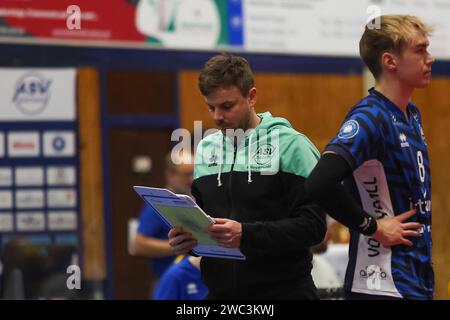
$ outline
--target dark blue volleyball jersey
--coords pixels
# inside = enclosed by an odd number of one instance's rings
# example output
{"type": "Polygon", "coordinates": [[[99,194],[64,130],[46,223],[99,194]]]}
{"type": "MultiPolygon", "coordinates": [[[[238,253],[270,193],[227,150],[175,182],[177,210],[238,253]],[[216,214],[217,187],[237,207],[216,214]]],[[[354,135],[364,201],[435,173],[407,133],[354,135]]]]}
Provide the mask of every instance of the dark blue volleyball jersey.
{"type": "Polygon", "coordinates": [[[200,270],[189,261],[189,257],[185,257],[179,262],[172,265],[164,274],[159,282],[155,291],[154,298],[156,300],[201,300],[205,298],[209,292],[208,289],[201,279],[201,275],[200,270]]]}
{"type": "Polygon", "coordinates": [[[369,95],[350,110],[337,136],[327,145],[326,150],[333,151],[346,159],[353,169],[353,176],[344,183],[366,211],[377,219],[400,214],[415,207],[418,213],[410,220],[423,224],[421,231],[422,236],[418,238],[408,238],[414,243],[413,247],[402,245],[385,248],[376,239],[351,231],[350,259],[346,274],[345,289],[351,292],[415,299],[432,299],[434,289],[434,277],[431,259],[431,197],[430,166],[426,142],[422,127],[420,111],[410,102],[407,107],[407,116],[392,102],[380,93],[372,89],[369,95]]]}

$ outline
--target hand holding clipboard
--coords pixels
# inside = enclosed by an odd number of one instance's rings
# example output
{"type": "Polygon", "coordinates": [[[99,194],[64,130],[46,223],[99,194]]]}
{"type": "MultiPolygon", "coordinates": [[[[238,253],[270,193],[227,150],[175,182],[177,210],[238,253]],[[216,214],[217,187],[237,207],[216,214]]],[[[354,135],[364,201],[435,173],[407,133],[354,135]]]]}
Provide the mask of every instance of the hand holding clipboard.
{"type": "Polygon", "coordinates": [[[213,239],[205,232],[208,227],[214,223],[214,219],[205,213],[189,196],[183,195],[177,195],[166,189],[145,187],[139,186],[134,186],[134,190],[139,194],[146,203],[153,207],[155,213],[159,215],[172,230],[170,231],[175,233],[178,228],[173,231],[175,226],[181,227],[183,231],[191,234],[193,238],[197,240],[197,244],[192,250],[194,254],[202,256],[243,260],[246,258],[238,248],[226,248],[213,239]]]}

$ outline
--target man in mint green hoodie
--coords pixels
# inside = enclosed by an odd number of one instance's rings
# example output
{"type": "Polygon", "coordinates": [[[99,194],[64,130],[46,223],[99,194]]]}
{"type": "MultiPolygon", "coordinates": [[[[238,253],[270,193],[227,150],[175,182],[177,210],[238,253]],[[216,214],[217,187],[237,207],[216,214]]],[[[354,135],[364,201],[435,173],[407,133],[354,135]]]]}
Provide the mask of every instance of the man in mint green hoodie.
{"type": "MultiPolygon", "coordinates": [[[[214,121],[221,130],[204,138],[199,144],[196,154],[192,192],[199,206],[216,220],[208,231],[212,238],[225,247],[240,249],[247,258],[243,261],[203,257],[201,263],[202,278],[209,289],[209,299],[317,299],[316,289],[311,277],[312,258],[310,247],[321,242],[326,232],[325,213],[305,196],[304,182],[318,161],[319,152],[306,136],[294,130],[286,119],[273,117],[269,112],[257,114],[255,108],[257,93],[249,63],[243,58],[226,54],[222,54],[213,57],[206,63],[199,76],[199,87],[214,121]]],[[[197,243],[190,233],[185,232],[179,227],[173,227],[169,233],[169,242],[178,254],[188,254],[197,243]]]]}

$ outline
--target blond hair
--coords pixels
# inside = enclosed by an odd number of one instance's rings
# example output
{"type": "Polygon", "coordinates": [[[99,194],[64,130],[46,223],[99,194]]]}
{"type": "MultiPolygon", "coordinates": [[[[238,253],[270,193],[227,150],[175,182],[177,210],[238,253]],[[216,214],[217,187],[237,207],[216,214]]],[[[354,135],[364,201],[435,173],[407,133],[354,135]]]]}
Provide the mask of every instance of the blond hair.
{"type": "Polygon", "coordinates": [[[432,28],[417,17],[408,15],[384,15],[380,17],[380,28],[371,28],[367,25],[359,43],[360,56],[371,72],[376,79],[381,75],[382,71],[381,57],[384,52],[388,52],[400,54],[404,48],[413,38],[416,31],[426,35],[431,34],[432,28]]]}

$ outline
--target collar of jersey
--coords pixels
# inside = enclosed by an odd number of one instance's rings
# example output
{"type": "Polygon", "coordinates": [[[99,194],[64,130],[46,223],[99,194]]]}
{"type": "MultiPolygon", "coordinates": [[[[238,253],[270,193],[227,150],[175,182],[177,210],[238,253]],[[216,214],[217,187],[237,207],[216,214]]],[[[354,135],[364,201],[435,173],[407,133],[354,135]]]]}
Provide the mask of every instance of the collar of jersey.
{"type": "MultiPolygon", "coordinates": [[[[381,93],[376,90],[372,87],[373,88],[369,89],[370,96],[375,97],[382,100],[384,105],[398,118],[396,119],[401,119],[403,122],[408,123],[408,119],[406,119],[405,115],[401,109],[385,96],[381,93]]],[[[407,109],[407,113],[410,114],[411,112],[412,107],[411,106],[411,102],[408,102],[407,109]]]]}

